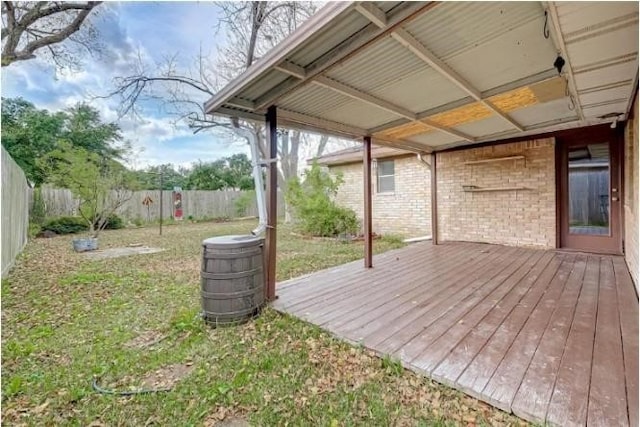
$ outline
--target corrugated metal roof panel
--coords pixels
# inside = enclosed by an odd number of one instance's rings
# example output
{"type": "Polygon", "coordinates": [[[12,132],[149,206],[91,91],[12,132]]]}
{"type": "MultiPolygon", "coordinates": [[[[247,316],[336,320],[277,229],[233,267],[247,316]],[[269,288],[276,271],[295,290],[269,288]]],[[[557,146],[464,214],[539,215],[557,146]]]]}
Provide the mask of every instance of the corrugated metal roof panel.
{"type": "Polygon", "coordinates": [[[638,69],[637,59],[629,62],[618,64],[595,70],[581,73],[574,74],[576,84],[579,90],[581,90],[605,84],[626,80],[633,77],[638,69]]]}
{"type": "Polygon", "coordinates": [[[582,67],[597,61],[633,53],[638,51],[638,27],[637,24],[633,26],[623,28],[584,40],[569,44],[567,48],[569,58],[573,67],[582,67]]]}
{"type": "Polygon", "coordinates": [[[464,77],[477,89],[481,91],[487,90],[549,69],[556,58],[556,51],[551,40],[544,39],[542,32],[543,20],[537,19],[516,28],[474,48],[452,57],[445,62],[464,77]]]}
{"type": "Polygon", "coordinates": [[[364,16],[351,10],[351,12],[343,14],[344,19],[337,20],[335,24],[321,33],[317,33],[309,42],[304,44],[296,53],[289,57],[290,61],[301,66],[306,67],[321,56],[371,23],[364,16]]]}
{"type": "Polygon", "coordinates": [[[323,113],[322,117],[331,120],[366,129],[376,127],[392,121],[397,120],[399,116],[357,100],[354,100],[338,107],[334,107],[323,113]]]}
{"type": "Polygon", "coordinates": [[[410,141],[419,143],[434,147],[461,141],[460,139],[452,135],[446,133],[435,131],[433,131],[428,133],[411,136],[410,138],[404,138],[410,141]]]}
{"type": "Polygon", "coordinates": [[[399,1],[376,1],[378,2],[373,2],[374,5],[380,9],[386,12],[388,12],[403,2],[399,1]]]}
{"type": "Polygon", "coordinates": [[[456,126],[454,129],[474,137],[483,137],[514,129],[514,127],[500,117],[494,115],[488,118],[481,120],[456,126]]]}
{"type": "Polygon", "coordinates": [[[404,78],[426,68],[426,64],[390,37],[387,37],[365,49],[350,59],[333,68],[327,75],[334,79],[369,93],[376,88],[404,78]]]}
{"type": "Polygon", "coordinates": [[[626,1],[624,2],[559,2],[555,3],[563,33],[568,34],[594,24],[617,18],[632,13],[638,14],[638,2],[634,1],[626,1]]]}
{"type": "Polygon", "coordinates": [[[383,99],[394,100],[397,104],[414,112],[418,113],[464,98],[468,95],[432,68],[426,68],[421,71],[408,76],[401,80],[395,81],[370,90],[373,95],[383,99]]]}
{"type": "Polygon", "coordinates": [[[573,117],[577,120],[578,119],[576,111],[569,110],[569,102],[568,98],[562,98],[550,102],[537,104],[511,112],[510,116],[519,123],[526,127],[552,121],[557,119],[560,120],[573,117]]]}
{"type": "Polygon", "coordinates": [[[627,100],[619,102],[600,106],[596,104],[595,106],[583,105],[583,111],[586,118],[597,118],[604,115],[614,112],[624,112],[627,107],[627,100]]]}
{"type": "Polygon", "coordinates": [[[270,89],[287,79],[289,76],[276,70],[269,70],[263,77],[259,79],[242,91],[240,97],[254,101],[270,89]]]}
{"type": "Polygon", "coordinates": [[[320,116],[325,112],[341,106],[351,102],[352,98],[347,97],[332,90],[313,84],[307,84],[282,100],[278,105],[285,109],[315,116],[320,116]]]}
{"type": "MultiPolygon", "coordinates": [[[[543,17],[544,13],[539,2],[443,2],[419,18],[406,25],[406,29],[441,59],[446,59],[487,42],[506,32],[514,30],[537,18],[543,17]]],[[[541,26],[538,33],[542,34],[541,26]]]]}
{"type": "MultiPolygon", "coordinates": [[[[628,99],[630,93],[632,89],[632,85],[630,84],[628,85],[606,90],[597,91],[580,95],[579,97],[582,105],[590,105],[609,101],[619,99],[628,99]]],[[[624,113],[626,110],[618,111],[612,111],[613,112],[617,112],[624,113]]]]}

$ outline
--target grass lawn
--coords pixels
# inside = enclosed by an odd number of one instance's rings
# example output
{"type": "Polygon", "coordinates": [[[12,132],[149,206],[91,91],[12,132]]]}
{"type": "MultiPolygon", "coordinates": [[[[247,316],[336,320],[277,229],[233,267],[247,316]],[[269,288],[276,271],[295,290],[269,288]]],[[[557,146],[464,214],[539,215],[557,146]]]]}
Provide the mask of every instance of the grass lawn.
{"type": "MultiPolygon", "coordinates": [[[[104,232],[99,239],[102,249],[137,243],[165,248],[165,252],[93,261],[71,251],[71,237],[31,240],[10,276],[2,284],[2,425],[71,425],[94,426],[131,425],[139,426],[210,425],[243,419],[252,425],[524,425],[523,421],[403,369],[396,362],[378,359],[364,349],[351,347],[313,326],[267,308],[259,318],[242,326],[212,329],[204,325],[198,317],[201,241],[210,236],[248,232],[255,222],[184,224],[166,227],[160,237],[155,227],[104,232]],[[129,390],[141,387],[173,387],[169,392],[122,397],[95,393],[90,382],[97,376],[102,387],[129,390]]],[[[362,244],[300,238],[280,226],[278,245],[278,281],[363,257],[362,244]]],[[[391,240],[375,241],[376,252],[398,247],[401,243],[391,240]]]]}

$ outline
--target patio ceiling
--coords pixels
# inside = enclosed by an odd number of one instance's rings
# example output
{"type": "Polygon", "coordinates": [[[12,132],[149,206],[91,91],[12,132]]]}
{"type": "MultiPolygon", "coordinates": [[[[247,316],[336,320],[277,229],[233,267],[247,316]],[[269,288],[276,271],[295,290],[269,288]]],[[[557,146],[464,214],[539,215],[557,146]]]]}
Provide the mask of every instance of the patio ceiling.
{"type": "Polygon", "coordinates": [[[625,119],[629,111],[638,83],[638,2],[355,2],[329,3],[312,18],[205,104],[207,113],[262,121],[268,106],[277,105],[279,123],[287,126],[356,138],[372,135],[374,143],[417,151],[432,152],[452,147],[625,119]],[[560,75],[553,65],[559,53],[565,62],[560,75]]]}

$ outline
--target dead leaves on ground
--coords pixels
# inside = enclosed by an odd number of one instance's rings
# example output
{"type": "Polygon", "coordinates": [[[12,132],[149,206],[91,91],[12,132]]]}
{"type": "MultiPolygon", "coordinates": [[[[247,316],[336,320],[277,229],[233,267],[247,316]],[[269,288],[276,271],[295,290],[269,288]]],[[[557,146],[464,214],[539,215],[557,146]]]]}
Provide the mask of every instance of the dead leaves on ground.
{"type": "Polygon", "coordinates": [[[147,374],[142,380],[142,385],[144,389],[171,389],[180,381],[187,376],[193,371],[194,367],[192,362],[187,362],[183,364],[175,364],[163,367],[147,374]]]}

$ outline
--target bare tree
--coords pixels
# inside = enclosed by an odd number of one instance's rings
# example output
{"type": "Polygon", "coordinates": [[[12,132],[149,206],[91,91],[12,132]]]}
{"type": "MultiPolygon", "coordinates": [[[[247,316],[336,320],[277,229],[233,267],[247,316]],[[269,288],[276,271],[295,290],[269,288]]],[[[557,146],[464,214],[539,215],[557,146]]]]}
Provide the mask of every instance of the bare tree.
{"type": "Polygon", "coordinates": [[[74,42],[76,46],[91,51],[97,47],[92,43],[96,38],[95,28],[88,24],[87,19],[93,10],[102,2],[98,1],[78,2],[71,2],[55,1],[51,2],[15,1],[2,1],[2,31],[1,36],[2,42],[1,65],[5,67],[15,62],[32,59],[43,52],[51,58],[55,64],[61,67],[75,64],[77,59],[77,52],[68,50],[62,43],[68,40],[74,42]]]}
{"type": "MultiPolygon", "coordinates": [[[[218,4],[221,16],[216,31],[224,33],[227,43],[219,49],[214,59],[210,59],[203,52],[199,52],[190,68],[179,67],[177,56],[165,58],[159,63],[149,64],[140,56],[132,75],[116,78],[116,89],[112,94],[120,97],[121,114],[135,114],[141,101],[151,98],[163,100],[177,121],[186,122],[195,133],[216,129],[229,132],[232,137],[237,137],[229,120],[210,116],[205,113],[203,103],[229,82],[276,45],[316,11],[316,5],[312,2],[223,2],[218,4]]],[[[301,146],[312,140],[309,136],[298,131],[280,129],[278,149],[279,161],[279,180],[281,188],[286,188],[287,181],[298,174],[301,146]]],[[[250,130],[258,140],[262,158],[268,158],[264,125],[241,121],[241,127],[250,130]]],[[[321,155],[329,140],[327,136],[321,136],[317,146],[316,156],[321,155]]]]}

